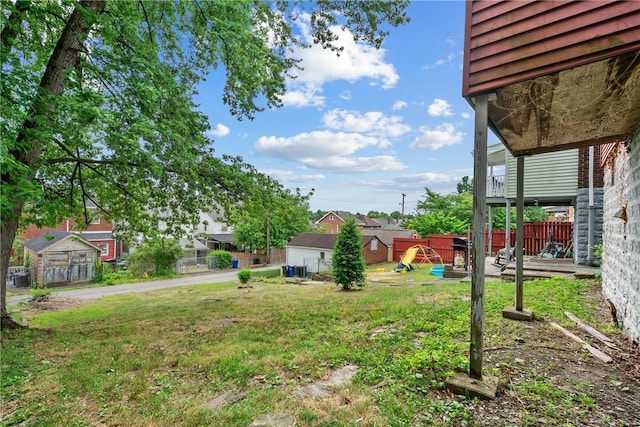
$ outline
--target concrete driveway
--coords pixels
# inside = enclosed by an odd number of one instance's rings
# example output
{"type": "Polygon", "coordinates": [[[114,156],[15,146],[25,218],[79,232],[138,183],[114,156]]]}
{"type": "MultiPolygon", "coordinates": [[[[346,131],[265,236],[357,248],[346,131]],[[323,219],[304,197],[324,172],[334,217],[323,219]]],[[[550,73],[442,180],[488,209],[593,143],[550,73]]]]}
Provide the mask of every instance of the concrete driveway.
{"type": "MultiPolygon", "coordinates": [[[[174,279],[143,282],[110,286],[91,287],[91,288],[65,290],[64,288],[52,288],[52,295],[62,296],[71,298],[90,299],[96,299],[101,297],[131,293],[137,293],[169,288],[219,282],[232,282],[238,280],[237,274],[239,270],[235,269],[201,273],[197,273],[189,275],[183,275],[174,279]]],[[[32,298],[30,294],[12,296],[7,298],[7,305],[14,305],[21,301],[26,301],[32,298]]],[[[275,264],[267,266],[251,269],[255,271],[278,269],[281,270],[281,264],[275,264]]]]}

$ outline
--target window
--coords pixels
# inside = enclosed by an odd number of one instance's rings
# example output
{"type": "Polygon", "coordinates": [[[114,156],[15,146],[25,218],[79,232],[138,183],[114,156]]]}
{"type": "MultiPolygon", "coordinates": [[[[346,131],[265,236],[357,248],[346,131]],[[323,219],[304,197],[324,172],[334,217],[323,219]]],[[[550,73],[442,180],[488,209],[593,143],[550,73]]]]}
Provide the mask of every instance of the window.
{"type": "Polygon", "coordinates": [[[95,245],[101,249],[101,256],[107,256],[109,253],[109,245],[107,244],[97,244],[95,245]]]}
{"type": "Polygon", "coordinates": [[[323,260],[325,259],[325,252],[320,252],[320,259],[323,260]]]}
{"type": "Polygon", "coordinates": [[[330,221],[334,221],[335,219],[334,215],[330,215],[329,219],[330,221]]]}
{"type": "Polygon", "coordinates": [[[89,216],[88,224],[100,224],[101,218],[99,212],[95,209],[88,209],[87,212],[89,216]]]}
{"type": "Polygon", "coordinates": [[[373,239],[371,242],[371,249],[372,251],[376,251],[378,248],[378,241],[377,239],[373,239]]]}

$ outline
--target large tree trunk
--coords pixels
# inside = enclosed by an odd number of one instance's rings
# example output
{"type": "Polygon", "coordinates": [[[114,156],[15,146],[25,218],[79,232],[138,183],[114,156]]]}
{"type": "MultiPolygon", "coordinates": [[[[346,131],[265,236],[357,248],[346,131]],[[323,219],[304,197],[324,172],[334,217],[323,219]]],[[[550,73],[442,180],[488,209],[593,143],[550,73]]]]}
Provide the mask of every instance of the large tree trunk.
{"type": "MultiPolygon", "coordinates": [[[[0,301],[1,329],[14,328],[21,326],[11,319],[6,308],[6,282],[11,251],[26,198],[22,191],[18,191],[22,183],[32,181],[36,173],[36,164],[47,141],[40,139],[30,139],[28,135],[33,135],[38,129],[40,123],[46,122],[46,118],[53,113],[46,101],[50,95],[56,96],[64,93],[66,71],[76,66],[79,62],[82,49],[82,40],[88,35],[94,21],[82,9],[99,14],[105,10],[105,0],[83,0],[80,8],[75,8],[68,20],[50,57],[40,84],[40,95],[35,100],[28,118],[24,122],[17,137],[17,143],[7,154],[26,166],[27,172],[20,174],[10,172],[1,174],[2,192],[8,196],[12,209],[3,210],[0,215],[0,301]]],[[[6,35],[3,30],[3,46],[14,34],[6,35]]]]}

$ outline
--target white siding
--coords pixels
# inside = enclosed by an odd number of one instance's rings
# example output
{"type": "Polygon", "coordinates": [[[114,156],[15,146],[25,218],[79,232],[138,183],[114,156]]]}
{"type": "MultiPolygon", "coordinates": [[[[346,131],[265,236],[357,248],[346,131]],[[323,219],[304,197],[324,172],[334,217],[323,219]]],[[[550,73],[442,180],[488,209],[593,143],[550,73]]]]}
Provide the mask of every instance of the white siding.
{"type": "MultiPolygon", "coordinates": [[[[547,198],[559,198],[563,197],[570,198],[575,197],[577,193],[578,175],[578,149],[540,154],[525,157],[524,186],[524,199],[547,198]]],[[[508,154],[507,158],[506,173],[507,184],[506,197],[516,199],[516,185],[517,159],[508,154]]]]}
{"type": "Polygon", "coordinates": [[[634,137],[630,142],[628,152],[625,147],[619,147],[614,161],[607,165],[604,172],[605,191],[604,196],[603,240],[602,281],[603,294],[614,307],[618,323],[631,340],[640,342],[640,128],[638,128],[634,137]],[[624,207],[626,214],[626,221],[621,212],[624,207]]]}
{"type": "Polygon", "coordinates": [[[286,265],[307,266],[307,271],[312,272],[317,272],[326,270],[327,266],[331,264],[332,254],[332,249],[307,248],[301,247],[287,247],[286,248],[286,265]],[[324,252],[324,263],[321,259],[321,252],[324,252]]]}

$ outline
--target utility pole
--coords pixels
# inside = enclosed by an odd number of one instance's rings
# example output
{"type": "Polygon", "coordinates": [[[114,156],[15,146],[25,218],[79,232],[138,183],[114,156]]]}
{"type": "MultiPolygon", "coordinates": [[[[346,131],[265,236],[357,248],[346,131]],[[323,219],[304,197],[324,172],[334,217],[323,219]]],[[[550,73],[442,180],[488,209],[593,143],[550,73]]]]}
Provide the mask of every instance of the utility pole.
{"type": "Polygon", "coordinates": [[[404,218],[405,206],[405,200],[406,194],[402,193],[402,205],[401,203],[402,208],[401,212],[402,218],[404,218]]]}

